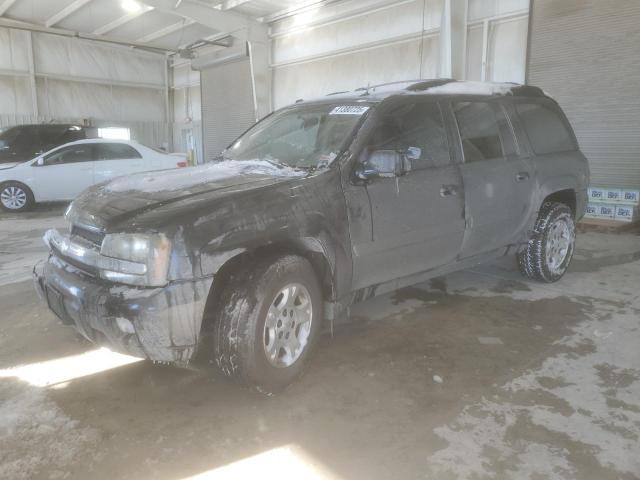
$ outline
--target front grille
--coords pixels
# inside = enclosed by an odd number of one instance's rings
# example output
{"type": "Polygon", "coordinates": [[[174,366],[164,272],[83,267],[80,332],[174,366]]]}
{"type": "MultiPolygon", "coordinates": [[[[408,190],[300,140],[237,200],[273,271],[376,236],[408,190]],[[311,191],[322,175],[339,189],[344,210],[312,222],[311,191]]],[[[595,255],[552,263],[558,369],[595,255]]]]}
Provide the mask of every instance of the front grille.
{"type": "Polygon", "coordinates": [[[100,247],[104,238],[104,234],[102,232],[84,227],[79,225],[73,225],[71,231],[71,235],[79,237],[88,241],[94,245],[100,247]]]}

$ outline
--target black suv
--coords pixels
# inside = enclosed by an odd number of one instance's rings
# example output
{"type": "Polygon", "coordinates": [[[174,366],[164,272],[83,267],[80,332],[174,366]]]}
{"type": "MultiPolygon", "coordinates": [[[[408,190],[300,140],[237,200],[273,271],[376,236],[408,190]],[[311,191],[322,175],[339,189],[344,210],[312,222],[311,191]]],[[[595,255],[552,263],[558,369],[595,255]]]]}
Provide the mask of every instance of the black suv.
{"type": "Polygon", "coordinates": [[[142,358],[182,365],[194,360],[197,351],[210,356],[224,373],[267,393],[280,390],[293,381],[301,372],[324,323],[345,317],[351,304],[385,292],[509,254],[516,255],[523,275],[546,282],[557,281],[566,271],[573,254],[576,222],[584,213],[589,175],[587,162],[559,105],[537,88],[507,84],[478,84],[438,80],[397,87],[370,88],[293,105],[271,114],[238,138],[216,162],[193,168],[120,178],[88,189],[73,202],[67,214],[71,234],[48,231],[46,239],[51,249],[50,258],[34,268],[37,289],[62,321],[75,326],[87,339],[142,358]]]}
{"type": "Polygon", "coordinates": [[[0,164],[21,162],[29,160],[53,148],[66,143],[93,137],[95,136],[93,130],[82,126],[67,124],[35,124],[31,125],[21,125],[8,128],[0,133],[0,164]]]}

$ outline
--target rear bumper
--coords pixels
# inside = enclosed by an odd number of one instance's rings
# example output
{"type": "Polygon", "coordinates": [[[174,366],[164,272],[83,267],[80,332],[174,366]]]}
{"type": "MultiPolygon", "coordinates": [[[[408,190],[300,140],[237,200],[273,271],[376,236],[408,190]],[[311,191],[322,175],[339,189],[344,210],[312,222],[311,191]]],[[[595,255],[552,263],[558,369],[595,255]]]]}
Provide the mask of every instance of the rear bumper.
{"type": "Polygon", "coordinates": [[[116,351],[156,361],[183,364],[188,363],[196,352],[205,305],[213,279],[207,278],[194,281],[174,282],[165,287],[145,289],[114,284],[86,275],[52,254],[47,261],[37,264],[34,268],[34,282],[39,295],[65,324],[72,325],[85,337],[92,342],[106,346],[116,351]]]}

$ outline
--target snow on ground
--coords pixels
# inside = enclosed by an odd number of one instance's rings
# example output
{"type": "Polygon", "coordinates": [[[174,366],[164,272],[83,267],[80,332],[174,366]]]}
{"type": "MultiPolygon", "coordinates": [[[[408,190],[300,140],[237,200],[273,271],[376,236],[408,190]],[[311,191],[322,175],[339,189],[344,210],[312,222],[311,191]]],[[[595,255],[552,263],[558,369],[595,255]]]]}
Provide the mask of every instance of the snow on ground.
{"type": "Polygon", "coordinates": [[[467,406],[453,422],[435,429],[435,433],[448,442],[448,446],[431,456],[431,464],[434,474],[454,473],[456,479],[491,478],[498,464],[507,465],[512,478],[527,479],[536,474],[551,479],[580,478],[579,473],[573,470],[570,453],[564,446],[568,441],[592,451],[595,459],[602,467],[613,469],[620,474],[636,475],[640,470],[638,448],[640,437],[640,369],[637,346],[639,337],[637,310],[627,309],[621,314],[615,306],[600,302],[593,313],[575,329],[575,333],[559,341],[557,345],[568,347],[567,352],[546,359],[540,367],[532,369],[503,386],[500,393],[493,398],[485,398],[479,403],[467,406]],[[540,400],[535,403],[520,403],[522,399],[533,395],[540,400]]]}
{"type": "MultiPolygon", "coordinates": [[[[546,358],[541,365],[531,369],[500,388],[500,393],[464,408],[455,420],[433,431],[449,445],[430,457],[431,473],[435,478],[454,478],[458,479],[493,478],[499,465],[511,473],[510,478],[527,479],[532,478],[566,479],[581,478],[581,472],[575,472],[570,453],[564,446],[569,442],[592,453],[597,466],[612,469],[620,474],[633,476],[640,472],[640,378],[640,330],[638,323],[640,304],[637,284],[630,280],[631,274],[636,281],[640,273],[640,261],[617,264],[613,259],[604,257],[603,267],[597,272],[574,272],[552,286],[523,281],[513,274],[500,274],[500,265],[473,272],[454,274],[447,277],[447,292],[475,296],[505,295],[515,299],[534,301],[547,298],[568,297],[584,306],[584,320],[573,328],[573,333],[549,346],[562,352],[546,358]],[[523,400],[532,397],[539,399],[535,402],[523,400]]],[[[597,256],[583,250],[584,257],[597,265],[597,256]]],[[[621,256],[638,253],[622,251],[621,256]]],[[[639,248],[634,242],[626,247],[639,248]]]]}
{"type": "Polygon", "coordinates": [[[46,391],[40,388],[29,386],[17,380],[3,379],[0,383],[0,478],[16,480],[33,478],[47,468],[49,478],[62,478],[66,475],[62,470],[70,465],[80,453],[97,443],[99,439],[98,433],[90,428],[81,426],[78,422],[67,417],[54,402],[47,398],[46,391]]]}

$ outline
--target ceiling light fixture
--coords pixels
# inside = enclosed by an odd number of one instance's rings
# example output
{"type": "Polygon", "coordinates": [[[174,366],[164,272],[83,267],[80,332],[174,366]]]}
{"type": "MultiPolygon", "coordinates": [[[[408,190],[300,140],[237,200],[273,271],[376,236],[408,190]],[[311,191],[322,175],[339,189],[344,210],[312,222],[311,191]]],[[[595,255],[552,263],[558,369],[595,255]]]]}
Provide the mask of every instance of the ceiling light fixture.
{"type": "Polygon", "coordinates": [[[121,3],[121,7],[128,13],[133,14],[138,13],[142,10],[142,6],[138,1],[134,0],[122,0],[121,3]]]}

